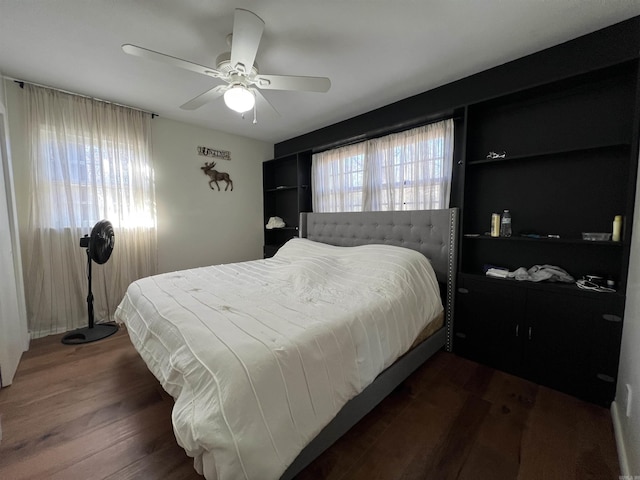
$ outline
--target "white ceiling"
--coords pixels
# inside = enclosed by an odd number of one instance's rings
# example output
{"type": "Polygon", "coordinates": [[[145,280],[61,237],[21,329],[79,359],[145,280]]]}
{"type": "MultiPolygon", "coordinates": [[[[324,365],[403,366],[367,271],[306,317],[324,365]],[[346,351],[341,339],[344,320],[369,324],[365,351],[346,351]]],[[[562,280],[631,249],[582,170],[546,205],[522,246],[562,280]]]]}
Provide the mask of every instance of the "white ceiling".
{"type": "Polygon", "coordinates": [[[164,117],[274,143],[329,125],[610,25],[640,14],[640,0],[242,0],[0,0],[0,72],[5,76],[88,95],[154,112],[164,117]],[[282,116],[274,118],[259,110],[257,126],[226,108],[221,98],[195,111],[180,110],[179,106],[218,83],[213,78],[124,54],[120,45],[130,43],[213,67],[218,54],[229,50],[225,38],[232,30],[234,8],[250,9],[267,23],[257,56],[260,73],[330,77],[332,86],[328,93],[312,93],[269,91],[263,93],[282,116]]]}

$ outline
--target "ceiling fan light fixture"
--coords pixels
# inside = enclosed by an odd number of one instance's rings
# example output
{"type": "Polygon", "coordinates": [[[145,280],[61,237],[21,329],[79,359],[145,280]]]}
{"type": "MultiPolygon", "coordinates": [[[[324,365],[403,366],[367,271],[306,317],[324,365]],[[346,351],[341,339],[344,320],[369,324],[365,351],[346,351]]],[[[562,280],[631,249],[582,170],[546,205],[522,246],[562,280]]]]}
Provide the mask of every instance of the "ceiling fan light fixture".
{"type": "Polygon", "coordinates": [[[234,85],[224,93],[224,100],[227,107],[239,113],[244,113],[252,109],[255,104],[255,99],[254,94],[249,91],[244,85],[234,85]]]}

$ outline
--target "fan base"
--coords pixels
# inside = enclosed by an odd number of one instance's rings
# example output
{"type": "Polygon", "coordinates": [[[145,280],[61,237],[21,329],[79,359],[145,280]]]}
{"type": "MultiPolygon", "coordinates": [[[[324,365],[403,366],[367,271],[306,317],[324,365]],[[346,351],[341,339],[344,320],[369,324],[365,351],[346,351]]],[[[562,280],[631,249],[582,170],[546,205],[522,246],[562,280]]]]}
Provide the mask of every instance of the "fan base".
{"type": "Polygon", "coordinates": [[[86,327],[75,330],[65,335],[61,340],[63,344],[81,344],[88,343],[102,339],[112,335],[118,331],[118,325],[113,323],[103,323],[101,324],[97,324],[92,328],[86,327]]]}

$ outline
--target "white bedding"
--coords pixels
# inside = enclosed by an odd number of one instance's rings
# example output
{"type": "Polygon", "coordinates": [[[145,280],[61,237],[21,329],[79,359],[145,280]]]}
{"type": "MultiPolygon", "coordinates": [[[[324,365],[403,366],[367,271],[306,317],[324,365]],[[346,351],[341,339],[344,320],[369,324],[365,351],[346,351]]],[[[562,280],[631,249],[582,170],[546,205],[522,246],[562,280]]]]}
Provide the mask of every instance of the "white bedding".
{"type": "Polygon", "coordinates": [[[382,245],[335,247],[302,239],[292,239],[271,259],[193,269],[145,278],[131,284],[115,316],[126,324],[133,344],[166,391],[175,398],[172,420],[177,441],[194,459],[195,468],[208,479],[276,479],[349,399],[361,392],[376,376],[406,351],[423,328],[443,310],[434,272],[425,256],[409,249],[382,245]]]}

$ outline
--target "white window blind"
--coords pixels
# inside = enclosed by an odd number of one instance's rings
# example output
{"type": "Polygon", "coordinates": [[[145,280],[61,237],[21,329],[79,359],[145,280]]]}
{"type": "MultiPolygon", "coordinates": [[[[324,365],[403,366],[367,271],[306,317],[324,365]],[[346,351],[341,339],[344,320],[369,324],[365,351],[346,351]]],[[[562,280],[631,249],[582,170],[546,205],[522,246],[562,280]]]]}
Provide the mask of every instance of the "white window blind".
{"type": "Polygon", "coordinates": [[[440,122],[375,139],[315,154],[312,159],[313,207],[316,212],[413,210],[448,208],[453,160],[453,119],[440,122]]]}

